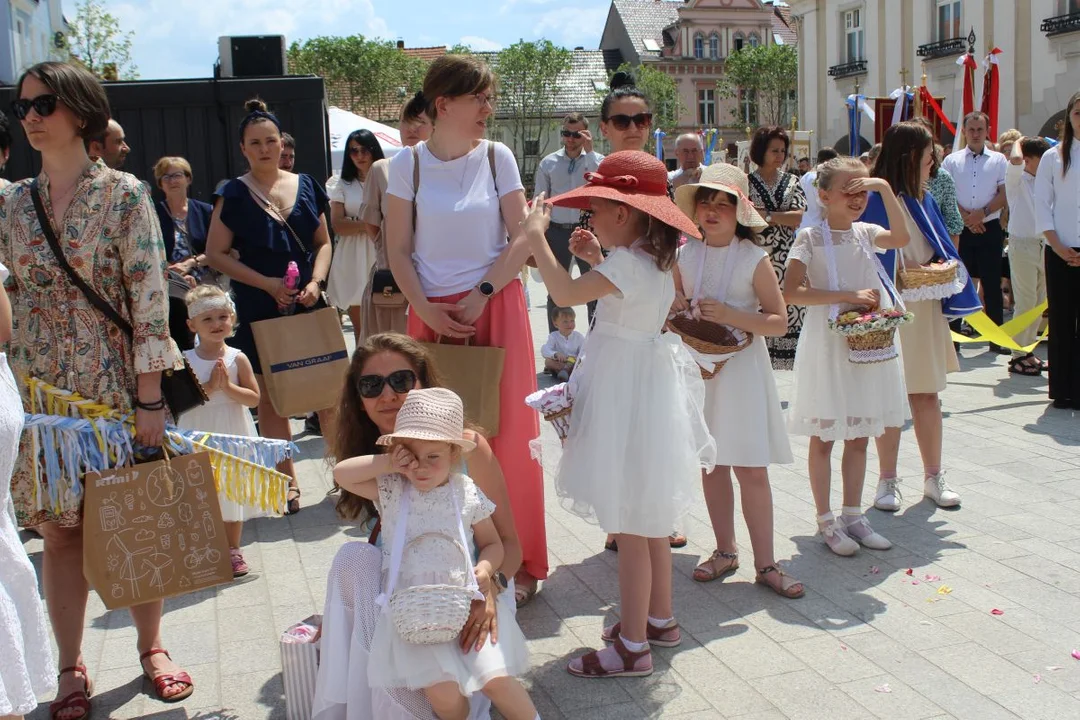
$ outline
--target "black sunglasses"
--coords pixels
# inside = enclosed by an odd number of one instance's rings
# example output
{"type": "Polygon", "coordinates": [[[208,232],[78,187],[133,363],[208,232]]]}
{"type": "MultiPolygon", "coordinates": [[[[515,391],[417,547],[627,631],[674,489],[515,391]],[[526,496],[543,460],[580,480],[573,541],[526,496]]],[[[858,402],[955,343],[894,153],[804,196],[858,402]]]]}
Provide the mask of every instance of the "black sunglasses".
{"type": "Polygon", "coordinates": [[[23,98],[15,100],[11,102],[11,110],[18,120],[25,120],[31,108],[41,117],[47,117],[54,113],[56,109],[59,96],[55,94],[43,94],[31,99],[23,98]]]}
{"type": "Polygon", "coordinates": [[[362,375],[357,382],[357,387],[362,397],[368,399],[376,398],[381,394],[385,385],[389,385],[393,392],[399,394],[405,394],[416,387],[417,377],[413,370],[398,370],[386,376],[376,375],[362,375]]]}
{"type": "Polygon", "coordinates": [[[624,131],[628,129],[633,122],[638,128],[646,128],[651,126],[653,117],[652,113],[641,113],[631,116],[624,114],[617,114],[609,117],[609,121],[617,130],[624,131]]]}
{"type": "Polygon", "coordinates": [[[562,130],[560,135],[564,138],[570,138],[579,139],[583,137],[581,133],[578,131],[562,130]]]}

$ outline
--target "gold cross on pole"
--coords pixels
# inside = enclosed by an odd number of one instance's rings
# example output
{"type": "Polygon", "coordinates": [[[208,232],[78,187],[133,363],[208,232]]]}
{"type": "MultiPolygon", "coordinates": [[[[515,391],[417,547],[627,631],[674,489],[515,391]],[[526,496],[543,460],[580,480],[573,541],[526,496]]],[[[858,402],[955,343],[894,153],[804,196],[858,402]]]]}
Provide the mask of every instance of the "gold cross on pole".
{"type": "Polygon", "coordinates": [[[901,88],[907,88],[907,81],[906,79],[909,71],[905,68],[901,68],[899,72],[901,79],[901,88]]]}

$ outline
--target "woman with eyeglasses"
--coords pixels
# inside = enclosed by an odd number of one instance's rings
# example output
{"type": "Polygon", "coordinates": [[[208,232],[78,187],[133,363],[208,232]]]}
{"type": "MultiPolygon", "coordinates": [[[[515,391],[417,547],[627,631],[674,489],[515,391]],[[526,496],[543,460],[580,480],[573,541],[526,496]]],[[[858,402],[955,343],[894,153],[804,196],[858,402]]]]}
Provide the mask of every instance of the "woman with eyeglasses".
{"type": "Polygon", "coordinates": [[[504,367],[499,382],[499,432],[490,442],[509,484],[509,500],[521,537],[524,559],[517,580],[518,603],[529,602],[548,570],[542,468],[531,456],[530,442],[539,436],[539,416],[522,401],[537,388],[534,346],[519,271],[531,255],[520,226],[526,212],[526,198],[515,158],[507,146],[484,138],[495,104],[495,76],[478,56],[445,55],[431,63],[421,91],[434,128],[430,139],[396,155],[390,162],[386,223],[388,258],[393,277],[409,303],[408,335],[423,341],[466,342],[475,347],[505,348],[504,367]]]}
{"type": "MultiPolygon", "coordinates": [[[[786,269],[787,257],[808,204],[797,174],[783,170],[790,151],[790,139],[785,130],[778,126],[759,127],[751,140],[750,159],[758,168],[749,174],[749,197],[769,226],[761,232],[762,245],[769,251],[774,270],[782,285],[786,269]]],[[[805,312],[804,307],[788,306],[788,333],[781,337],[768,337],[766,340],[774,369],[792,369],[798,340],[805,312]]]]}
{"type": "MultiPolygon", "coordinates": [[[[145,448],[161,448],[167,414],[161,392],[161,372],[181,367],[181,356],[168,333],[164,249],[150,196],[139,179],[89,159],[83,140],[104,133],[111,113],[101,82],[80,66],[47,61],[33,66],[19,78],[12,107],[32,148],[40,153],[42,172],[35,178],[22,180],[0,193],[0,263],[11,271],[5,283],[12,307],[12,335],[5,348],[26,409],[31,407],[24,379],[32,377],[134,417],[135,443],[145,448]],[[131,337],[95,307],[78,283],[91,290],[134,328],[131,337]],[[52,248],[54,243],[79,282],[63,268],[52,248]],[[40,196],[41,213],[35,207],[34,192],[40,196]]],[[[39,461],[32,433],[23,433],[12,479],[12,493],[17,524],[37,530],[44,540],[42,584],[59,655],[58,699],[50,705],[50,717],[60,720],[77,720],[90,717],[92,685],[81,649],[89,588],[83,573],[82,487],[39,461]]],[[[162,648],[160,632],[163,604],[160,600],[130,607],[141,670],[152,681],[154,696],[167,703],[181,700],[194,692],[193,679],[177,667],[162,648]]]]}
{"type": "Polygon", "coordinates": [[[358,343],[361,336],[362,318],[361,308],[369,272],[376,259],[375,243],[369,233],[368,226],[361,218],[364,190],[373,163],[385,158],[376,136],[368,129],[359,129],[349,134],[340,175],[333,176],[328,180],[326,189],[330,199],[331,223],[337,238],[328,281],[327,294],[334,307],[347,309],[353,328],[354,340],[358,343]]]}
{"type": "Polygon", "coordinates": [[[193,176],[191,166],[184,157],[162,157],[153,168],[155,180],[165,196],[155,206],[164,241],[169,273],[169,318],[170,334],[182,351],[193,348],[193,338],[187,323],[187,308],[184,299],[188,290],[201,282],[213,278],[205,256],[207,234],[213,208],[210,204],[187,197],[193,176]]]}
{"type": "MultiPolygon", "coordinates": [[[[612,152],[628,150],[643,152],[651,134],[653,117],[646,93],[637,87],[633,75],[623,72],[616,72],[609,83],[609,92],[601,103],[601,132],[611,146],[612,152]]],[[[571,237],[571,249],[577,257],[594,266],[603,260],[599,253],[586,256],[578,255],[582,247],[590,247],[591,229],[591,210],[582,210],[579,228],[571,237]]],[[[672,532],[669,539],[672,548],[684,548],[688,542],[684,534],[677,530],[672,532]]],[[[618,548],[614,536],[608,535],[605,541],[605,548],[615,552],[618,548]]],[[[674,191],[670,179],[667,184],[669,197],[674,201],[674,191]]]]}

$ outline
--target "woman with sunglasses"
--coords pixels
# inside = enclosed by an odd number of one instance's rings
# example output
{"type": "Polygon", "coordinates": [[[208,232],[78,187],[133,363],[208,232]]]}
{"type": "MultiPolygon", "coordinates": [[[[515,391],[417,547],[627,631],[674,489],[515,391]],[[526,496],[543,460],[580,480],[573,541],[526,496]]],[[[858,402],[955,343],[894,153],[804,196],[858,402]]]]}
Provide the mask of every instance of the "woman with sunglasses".
{"type": "MultiPolygon", "coordinates": [[[[609,92],[601,103],[601,133],[608,141],[613,152],[628,150],[643,151],[650,136],[652,125],[652,113],[647,97],[643,91],[636,86],[634,77],[630,73],[616,72],[609,83],[609,92]]],[[[589,246],[591,236],[591,211],[583,210],[578,230],[571,237],[571,250],[589,246]]],[[[684,534],[676,529],[669,538],[672,549],[686,547],[688,542],[684,534]]],[[[599,255],[583,257],[574,254],[592,266],[603,260],[599,255]]],[[[605,542],[605,548],[614,551],[618,549],[614,536],[608,535],[605,542]]],[[[674,190],[669,179],[668,184],[668,195],[674,201],[674,190]]]]}
{"type": "MultiPolygon", "coordinates": [[[[0,263],[12,272],[5,284],[12,304],[12,336],[6,350],[27,411],[31,407],[24,379],[30,376],[107,406],[123,415],[134,415],[135,441],[140,447],[161,448],[167,415],[161,393],[161,372],[179,367],[182,359],[168,333],[163,243],[148,192],[137,178],[89,159],[83,140],[104,133],[111,114],[101,83],[83,67],[47,61],[33,66],[19,78],[12,107],[32,148],[40,153],[42,170],[37,178],[22,180],[0,194],[0,263]],[[132,339],[98,310],[59,263],[48,238],[49,233],[75,275],[135,328],[132,339]],[[36,210],[33,193],[39,192],[42,214],[36,210]]],[[[81,492],[45,467],[34,468],[37,457],[30,433],[24,433],[12,480],[12,492],[17,522],[40,533],[44,541],[42,581],[60,664],[58,698],[49,708],[52,720],[78,720],[91,715],[91,683],[81,651],[89,588],[83,573],[81,492]]],[[[162,648],[160,632],[163,604],[161,600],[130,607],[142,671],[152,681],[156,698],[170,703],[191,695],[195,687],[190,676],[177,667],[162,648]]]]}
{"type": "Polygon", "coordinates": [[[205,252],[208,229],[213,208],[210,204],[187,197],[193,176],[191,166],[184,157],[163,157],[155,164],[153,171],[158,187],[164,192],[164,198],[154,205],[162,231],[169,272],[169,318],[170,334],[182,351],[193,348],[193,336],[187,324],[187,308],[184,299],[188,290],[204,280],[211,279],[212,273],[208,266],[205,252]]]}
{"type": "Polygon", "coordinates": [[[331,223],[337,238],[326,292],[330,301],[337,308],[347,309],[353,327],[354,341],[359,344],[362,322],[361,308],[368,276],[376,258],[375,245],[366,224],[361,218],[365,186],[373,163],[384,158],[383,152],[374,134],[368,129],[358,129],[349,135],[346,142],[346,151],[340,174],[328,179],[326,188],[330,199],[331,223]]]}
{"type": "MultiPolygon", "coordinates": [[[[312,713],[312,720],[431,720],[433,713],[421,690],[372,690],[367,682],[370,642],[380,610],[375,600],[381,590],[382,552],[373,543],[349,542],[338,551],[329,573],[324,613],[320,665],[312,713]]],[[[393,432],[398,412],[410,390],[442,386],[433,358],[421,344],[404,335],[388,333],[371,336],[354,352],[338,409],[337,435],[327,435],[329,455],[334,461],[386,452],[386,448],[375,444],[378,436],[393,432]]],[[[478,445],[468,456],[468,475],[495,504],[494,523],[504,546],[504,558],[485,602],[475,601],[460,638],[464,652],[498,640],[495,603],[514,602],[513,579],[521,564],[522,554],[506,482],[488,439],[473,430],[465,430],[465,438],[478,445]]],[[[349,479],[342,476],[337,511],[345,520],[362,521],[374,515],[373,503],[350,492],[349,479]]],[[[490,718],[490,704],[480,693],[473,699],[470,719],[490,718]]]]}
{"type": "MultiPolygon", "coordinates": [[[[254,322],[280,317],[284,309],[291,306],[295,313],[306,313],[321,306],[332,254],[324,209],[329,198],[310,176],[278,169],[282,148],[280,123],[261,100],[253,99],[244,104],[248,112],[239,125],[241,149],[250,169],[247,174],[227,182],[218,189],[205,252],[212,267],[231,278],[239,324],[231,344],[250,359],[260,388],[259,431],[263,437],[291,440],[289,421],[276,413],[263,380],[263,372],[251,327],[254,322]],[[297,289],[289,289],[283,281],[289,262],[295,262],[301,274],[297,289]]],[[[279,463],[278,470],[290,476],[286,514],[294,514],[300,511],[300,493],[292,459],[279,463]]],[[[333,434],[333,411],[329,409],[318,411],[320,426],[326,434],[333,434]]]]}
{"type": "Polygon", "coordinates": [[[536,359],[520,272],[531,254],[521,232],[527,202],[515,158],[507,146],[483,139],[495,105],[495,76],[478,56],[445,55],[431,63],[421,90],[434,128],[431,139],[397,155],[390,161],[387,209],[387,253],[394,280],[410,304],[407,334],[422,341],[467,342],[474,347],[498,347],[506,350],[501,378],[489,380],[500,384],[499,432],[490,442],[505,475],[511,478],[510,502],[521,537],[524,557],[517,588],[519,604],[529,602],[548,570],[542,468],[532,457],[529,443],[539,436],[539,416],[522,401],[536,389],[536,359]]]}
{"type": "MultiPolygon", "coordinates": [[[[790,146],[789,137],[784,129],[778,126],[759,127],[751,140],[750,159],[758,168],[749,174],[749,197],[769,226],[760,233],[763,246],[769,251],[774,269],[782,286],[786,268],[787,257],[807,206],[806,198],[797,175],[783,169],[788,158],[790,146]]],[[[788,306],[788,332],[784,336],[766,338],[774,369],[792,369],[798,340],[805,312],[804,307],[788,306]]]]}

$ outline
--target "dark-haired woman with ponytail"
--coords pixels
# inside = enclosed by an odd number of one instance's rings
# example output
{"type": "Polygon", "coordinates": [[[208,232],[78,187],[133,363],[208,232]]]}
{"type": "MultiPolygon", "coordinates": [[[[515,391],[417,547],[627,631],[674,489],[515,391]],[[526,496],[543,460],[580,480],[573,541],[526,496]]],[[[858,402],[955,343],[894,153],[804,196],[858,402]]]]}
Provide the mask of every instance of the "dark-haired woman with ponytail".
{"type": "Polygon", "coordinates": [[[1053,369],[1049,373],[1049,396],[1055,408],[1080,409],[1080,229],[1080,145],[1076,140],[1080,134],[1080,91],[1069,98],[1062,142],[1044,154],[1037,170],[1035,188],[1037,228],[1046,237],[1050,252],[1045,253],[1047,292],[1049,316],[1048,366],[1053,369]]]}
{"type": "MultiPolygon", "coordinates": [[[[260,99],[246,102],[247,113],[239,127],[241,151],[251,168],[247,174],[223,184],[215,196],[215,205],[207,241],[206,257],[211,266],[231,278],[239,324],[230,344],[250,358],[262,394],[258,409],[259,431],[263,437],[291,440],[289,421],[275,412],[262,377],[263,372],[251,328],[253,322],[280,317],[284,308],[293,304],[297,313],[307,312],[319,306],[329,271],[332,253],[324,210],[328,201],[325,191],[309,176],[278,169],[282,148],[280,123],[260,99]],[[298,289],[287,289],[283,280],[290,260],[296,263],[301,275],[298,289]],[[237,249],[240,260],[230,253],[237,249]]],[[[290,476],[287,514],[300,511],[300,495],[292,459],[279,464],[278,470],[290,476]]],[[[333,434],[332,410],[319,411],[320,426],[327,437],[333,434]]]]}
{"type": "Polygon", "coordinates": [[[327,296],[335,307],[347,310],[353,326],[354,339],[358,344],[362,328],[361,308],[368,275],[375,262],[375,245],[366,224],[361,218],[364,190],[371,168],[375,162],[385,158],[376,136],[368,129],[357,129],[348,136],[340,174],[329,177],[326,188],[330,199],[331,224],[337,236],[327,288],[327,296]]]}

